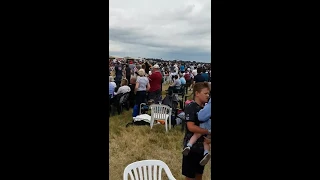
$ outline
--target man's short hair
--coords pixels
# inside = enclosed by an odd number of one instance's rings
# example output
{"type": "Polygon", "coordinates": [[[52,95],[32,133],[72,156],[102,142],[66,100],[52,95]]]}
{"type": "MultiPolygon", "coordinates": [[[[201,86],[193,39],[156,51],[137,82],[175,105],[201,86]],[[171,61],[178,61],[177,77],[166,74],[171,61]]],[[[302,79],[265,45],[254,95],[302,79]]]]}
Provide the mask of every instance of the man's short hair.
{"type": "Polygon", "coordinates": [[[200,93],[202,90],[206,88],[210,90],[211,89],[208,83],[206,82],[197,82],[199,83],[195,83],[193,90],[193,92],[194,96],[196,92],[200,93]]]}

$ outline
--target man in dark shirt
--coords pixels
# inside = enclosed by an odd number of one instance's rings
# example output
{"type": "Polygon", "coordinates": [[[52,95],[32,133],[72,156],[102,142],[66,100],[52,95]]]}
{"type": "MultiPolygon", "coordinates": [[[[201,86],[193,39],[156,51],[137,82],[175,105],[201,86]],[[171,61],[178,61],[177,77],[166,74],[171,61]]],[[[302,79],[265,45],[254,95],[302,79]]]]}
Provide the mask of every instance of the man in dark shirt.
{"type": "Polygon", "coordinates": [[[127,63],[125,70],[126,74],[126,78],[128,81],[129,82],[130,81],[131,73],[131,69],[127,63]]]}
{"type": "Polygon", "coordinates": [[[146,74],[148,74],[150,70],[150,69],[152,66],[147,60],[145,63],[145,70],[146,74]]]}
{"type": "Polygon", "coordinates": [[[115,82],[118,88],[120,85],[120,84],[122,77],[122,67],[120,63],[118,61],[117,64],[115,67],[116,77],[115,78],[115,82]]]}
{"type": "Polygon", "coordinates": [[[174,73],[174,65],[173,63],[170,67],[170,73],[174,73]]]}
{"type": "Polygon", "coordinates": [[[195,84],[201,82],[205,82],[205,78],[201,75],[202,72],[202,68],[197,68],[197,74],[194,78],[193,84],[195,84]]]}
{"type": "MultiPolygon", "coordinates": [[[[196,84],[195,84],[193,92],[194,92],[194,102],[188,104],[185,108],[185,117],[187,126],[186,131],[185,137],[183,142],[185,147],[190,139],[194,133],[199,133],[204,135],[212,133],[209,130],[203,129],[199,127],[200,123],[198,119],[197,113],[203,108],[205,104],[209,99],[209,84],[205,82],[201,82],[196,84]]],[[[200,162],[203,158],[204,148],[203,144],[204,140],[204,137],[200,137],[192,147],[188,155],[183,157],[182,164],[182,175],[186,176],[186,180],[191,180],[195,178],[197,180],[202,179],[202,175],[205,167],[200,165],[200,162]]],[[[206,139],[206,143],[210,144],[210,141],[206,139]]]]}

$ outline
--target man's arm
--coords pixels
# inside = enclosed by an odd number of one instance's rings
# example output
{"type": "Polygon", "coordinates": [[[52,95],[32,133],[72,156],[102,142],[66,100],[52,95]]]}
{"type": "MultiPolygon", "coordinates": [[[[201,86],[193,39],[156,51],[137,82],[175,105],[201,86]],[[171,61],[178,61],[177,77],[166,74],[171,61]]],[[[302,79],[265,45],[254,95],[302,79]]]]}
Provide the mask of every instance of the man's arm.
{"type": "Polygon", "coordinates": [[[149,91],[151,87],[149,81],[147,85],[146,91],[149,91]]]}
{"type": "Polygon", "coordinates": [[[139,82],[136,82],[135,89],[134,88],[134,93],[136,93],[139,87],[139,82]]]}
{"type": "Polygon", "coordinates": [[[154,77],[154,73],[153,73],[148,77],[150,82],[151,81],[152,81],[154,77]]]}
{"type": "Polygon", "coordinates": [[[197,119],[196,111],[195,107],[190,104],[185,108],[185,118],[188,130],[191,132],[195,133],[206,134],[210,134],[210,132],[208,130],[200,128],[199,126],[195,125],[196,117],[197,119]]]}
{"type": "Polygon", "coordinates": [[[195,125],[195,123],[191,121],[188,121],[187,123],[187,127],[190,132],[202,134],[209,134],[211,133],[207,130],[199,127],[200,126],[195,125]]]}
{"type": "Polygon", "coordinates": [[[198,120],[204,122],[210,119],[211,115],[211,97],[207,105],[203,106],[205,107],[199,111],[198,116],[198,120]]]}

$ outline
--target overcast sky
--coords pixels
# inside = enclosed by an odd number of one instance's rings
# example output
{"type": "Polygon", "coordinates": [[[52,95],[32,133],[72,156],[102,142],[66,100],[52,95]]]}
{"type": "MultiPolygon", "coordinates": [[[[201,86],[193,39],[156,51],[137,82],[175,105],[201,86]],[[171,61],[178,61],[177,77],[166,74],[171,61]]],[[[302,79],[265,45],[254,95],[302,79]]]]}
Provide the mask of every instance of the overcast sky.
{"type": "Polygon", "coordinates": [[[153,58],[176,59],[207,62],[211,61],[211,0],[109,0],[110,13],[109,20],[109,55],[117,56],[145,57],[153,58]]]}

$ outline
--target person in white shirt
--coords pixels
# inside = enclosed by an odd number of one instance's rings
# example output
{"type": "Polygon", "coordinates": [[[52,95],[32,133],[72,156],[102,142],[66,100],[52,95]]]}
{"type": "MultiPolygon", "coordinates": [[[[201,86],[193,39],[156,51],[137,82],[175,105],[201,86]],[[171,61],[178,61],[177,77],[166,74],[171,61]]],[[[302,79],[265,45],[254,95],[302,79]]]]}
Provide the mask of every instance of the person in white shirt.
{"type": "Polygon", "coordinates": [[[189,91],[192,91],[194,84],[193,82],[194,78],[197,74],[197,68],[195,67],[193,71],[192,69],[192,74],[191,72],[192,78],[191,76],[192,80],[189,91]]]}
{"type": "Polygon", "coordinates": [[[170,83],[173,82],[174,82],[174,78],[178,73],[178,69],[176,63],[174,66],[174,71],[170,73],[170,83]]]}
{"type": "Polygon", "coordinates": [[[178,75],[179,71],[179,69],[177,65],[175,65],[174,70],[175,71],[175,75],[178,75]]]}
{"type": "Polygon", "coordinates": [[[197,68],[196,68],[193,70],[192,71],[193,76],[196,76],[197,74],[197,68]]]}
{"type": "Polygon", "coordinates": [[[128,85],[128,80],[127,79],[123,79],[121,82],[121,86],[118,90],[118,91],[114,93],[115,95],[120,94],[122,94],[127,93],[131,91],[130,87],[128,85]]]}
{"type": "Polygon", "coordinates": [[[194,67],[192,63],[190,66],[190,70],[193,71],[194,69],[194,67]]]}

